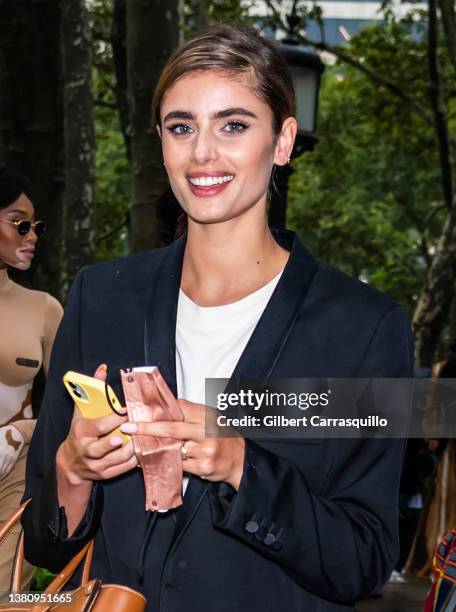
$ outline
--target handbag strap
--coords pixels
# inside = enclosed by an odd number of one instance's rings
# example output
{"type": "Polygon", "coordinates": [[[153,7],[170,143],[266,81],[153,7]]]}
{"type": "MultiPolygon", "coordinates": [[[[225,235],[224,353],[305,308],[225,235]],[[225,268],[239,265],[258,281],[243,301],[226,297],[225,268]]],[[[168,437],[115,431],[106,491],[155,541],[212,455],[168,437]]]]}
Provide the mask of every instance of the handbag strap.
{"type": "MultiPolygon", "coordinates": [[[[81,585],[85,585],[89,579],[90,569],[93,553],[94,544],[92,539],[75,555],[47,587],[45,592],[55,592],[60,590],[69,580],[85,556],[86,558],[82,574],[81,585]]],[[[22,571],[24,559],[24,534],[22,530],[17,544],[11,579],[11,591],[20,591],[22,571]]],[[[28,499],[20,505],[18,509],[10,516],[0,530],[0,546],[4,542],[14,526],[19,522],[24,511],[31,499],[28,499]]]]}

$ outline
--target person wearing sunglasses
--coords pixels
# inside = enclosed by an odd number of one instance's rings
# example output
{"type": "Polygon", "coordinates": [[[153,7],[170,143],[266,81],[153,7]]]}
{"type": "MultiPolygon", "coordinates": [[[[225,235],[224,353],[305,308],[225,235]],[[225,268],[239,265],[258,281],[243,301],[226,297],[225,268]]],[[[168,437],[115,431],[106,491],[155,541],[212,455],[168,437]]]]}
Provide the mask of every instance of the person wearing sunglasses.
{"type": "MultiPolygon", "coordinates": [[[[33,382],[41,367],[47,372],[50,354],[56,331],[64,312],[59,302],[47,293],[25,288],[9,279],[8,267],[25,271],[29,269],[34,258],[36,241],[45,232],[45,222],[35,219],[34,207],[28,196],[29,186],[25,178],[9,170],[0,170],[0,486],[0,527],[19,505],[24,488],[26,457],[35,424],[31,403],[31,395],[33,382]]],[[[10,587],[11,568],[17,543],[18,532],[13,532],[4,543],[0,560],[0,592],[8,591],[10,587]]],[[[27,563],[23,577],[23,589],[30,583],[34,568],[27,563]]]]}

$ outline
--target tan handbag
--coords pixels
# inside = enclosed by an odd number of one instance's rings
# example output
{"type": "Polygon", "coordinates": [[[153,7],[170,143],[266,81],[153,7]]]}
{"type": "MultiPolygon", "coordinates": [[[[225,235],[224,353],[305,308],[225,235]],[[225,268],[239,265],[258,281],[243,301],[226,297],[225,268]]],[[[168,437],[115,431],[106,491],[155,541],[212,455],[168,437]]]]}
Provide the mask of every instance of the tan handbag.
{"type": "MultiPolygon", "coordinates": [[[[92,540],[83,547],[54,579],[42,593],[20,591],[22,570],[24,558],[24,535],[22,531],[18,542],[11,580],[11,592],[8,603],[0,604],[0,612],[19,612],[23,611],[42,612],[60,611],[65,612],[144,612],[147,601],[142,594],[126,586],[115,584],[105,584],[99,579],[89,579],[94,544],[92,540]],[[84,562],[80,587],[72,591],[65,591],[61,590],[84,559],[84,562]]],[[[29,500],[21,505],[0,530],[0,547],[15,524],[18,523],[29,500]]]]}

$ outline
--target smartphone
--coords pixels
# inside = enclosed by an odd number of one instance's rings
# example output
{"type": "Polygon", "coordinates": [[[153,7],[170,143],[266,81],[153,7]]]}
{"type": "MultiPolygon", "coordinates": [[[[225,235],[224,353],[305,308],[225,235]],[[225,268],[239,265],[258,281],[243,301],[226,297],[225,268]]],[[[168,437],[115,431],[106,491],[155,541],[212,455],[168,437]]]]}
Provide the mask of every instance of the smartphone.
{"type": "MultiPolygon", "coordinates": [[[[78,408],[85,418],[98,418],[110,415],[114,413],[123,414],[120,410],[121,405],[112,388],[103,381],[96,378],[71,371],[69,371],[63,376],[63,381],[67,390],[78,408]]],[[[120,436],[125,444],[130,438],[129,435],[122,432],[119,427],[108,434],[110,436],[116,435],[120,436]]]]}

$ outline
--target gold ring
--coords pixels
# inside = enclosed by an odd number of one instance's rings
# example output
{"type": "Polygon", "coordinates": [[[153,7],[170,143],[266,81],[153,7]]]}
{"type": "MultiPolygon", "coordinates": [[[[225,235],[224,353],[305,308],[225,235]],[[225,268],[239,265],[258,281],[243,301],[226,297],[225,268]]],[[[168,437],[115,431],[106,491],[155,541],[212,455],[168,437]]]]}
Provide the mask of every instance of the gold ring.
{"type": "Polygon", "coordinates": [[[183,440],[181,443],[181,455],[182,461],[184,461],[188,459],[188,452],[186,447],[185,446],[186,440],[183,440]]]}

